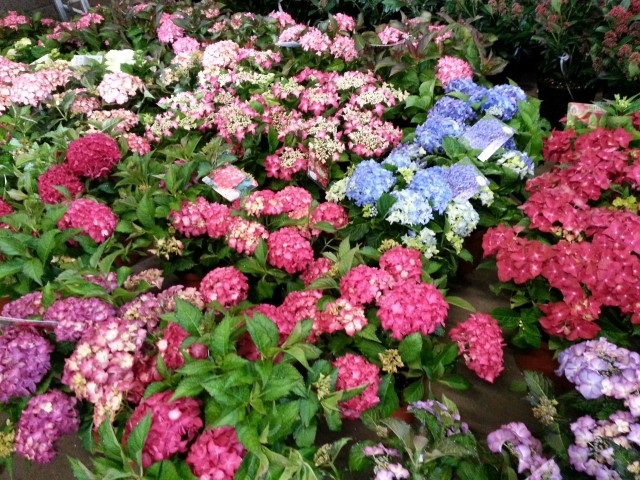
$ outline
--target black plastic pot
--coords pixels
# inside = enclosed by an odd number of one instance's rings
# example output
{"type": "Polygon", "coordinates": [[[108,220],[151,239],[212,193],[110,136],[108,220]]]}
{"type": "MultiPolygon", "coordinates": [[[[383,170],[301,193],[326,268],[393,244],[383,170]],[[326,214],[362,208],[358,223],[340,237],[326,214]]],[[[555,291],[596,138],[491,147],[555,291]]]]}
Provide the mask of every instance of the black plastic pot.
{"type": "Polygon", "coordinates": [[[568,104],[572,102],[585,103],[590,103],[594,100],[597,90],[597,86],[586,86],[582,84],[571,82],[562,82],[554,79],[546,78],[540,78],[538,81],[538,97],[542,102],[540,111],[542,116],[550,121],[551,125],[556,128],[562,128],[562,124],[559,119],[566,117],[568,104]]]}

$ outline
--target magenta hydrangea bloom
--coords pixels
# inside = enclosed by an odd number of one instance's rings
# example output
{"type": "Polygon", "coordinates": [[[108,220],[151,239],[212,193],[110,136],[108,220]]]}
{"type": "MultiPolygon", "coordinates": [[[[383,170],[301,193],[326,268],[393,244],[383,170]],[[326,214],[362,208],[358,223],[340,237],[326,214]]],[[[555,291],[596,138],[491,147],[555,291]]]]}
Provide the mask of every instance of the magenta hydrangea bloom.
{"type": "Polygon", "coordinates": [[[203,427],[203,422],[200,416],[200,402],[192,398],[182,398],[172,401],[173,390],[154,394],[140,403],[134,411],[125,428],[125,439],[129,435],[138,423],[150,412],[151,416],[151,426],[142,451],[142,464],[146,468],[158,461],[168,459],[176,453],[182,453],[187,451],[187,446],[203,427]]]}
{"type": "Polygon", "coordinates": [[[285,227],[271,234],[267,242],[268,250],[267,260],[269,264],[286,271],[291,274],[303,272],[314,259],[314,253],[309,241],[300,234],[296,229],[289,227],[285,227]]]}
{"type": "Polygon", "coordinates": [[[338,375],[336,383],[336,390],[345,390],[367,385],[364,391],[360,394],[346,401],[339,404],[341,411],[341,415],[345,418],[354,419],[358,419],[363,412],[379,403],[378,388],[381,381],[379,375],[380,371],[377,366],[369,362],[362,356],[351,354],[346,354],[340,357],[333,363],[333,367],[338,369],[338,375]]]}
{"type": "Polygon", "coordinates": [[[160,316],[163,312],[158,298],[156,295],[149,293],[144,293],[119,308],[119,315],[125,320],[140,322],[144,324],[148,331],[154,330],[159,322],[160,316]]]}
{"type": "Polygon", "coordinates": [[[75,341],[79,339],[85,331],[92,327],[96,323],[101,322],[116,315],[116,311],[112,306],[97,298],[79,298],[71,297],[54,302],[48,309],[43,318],[44,320],[55,321],[58,323],[54,331],[58,341],[75,341]]]}
{"type": "Polygon", "coordinates": [[[120,162],[121,158],[121,154],[117,143],[114,139],[103,133],[93,133],[75,140],[69,144],[66,154],[66,162],[71,172],[81,177],[87,177],[93,179],[102,178],[108,176],[114,166],[120,162]]]}
{"type": "Polygon", "coordinates": [[[45,314],[45,309],[42,305],[42,292],[33,292],[22,296],[15,300],[8,303],[3,307],[2,312],[3,316],[21,319],[27,319],[31,317],[41,317],[45,314]]]}
{"type": "Polygon", "coordinates": [[[419,251],[411,248],[406,248],[401,246],[397,246],[384,253],[380,258],[379,262],[380,268],[393,277],[394,281],[398,283],[411,282],[420,282],[421,278],[422,265],[419,251]]]}
{"type": "Polygon", "coordinates": [[[233,480],[235,473],[239,467],[246,452],[239,440],[233,427],[225,426],[210,430],[204,431],[191,446],[186,460],[192,471],[199,479],[233,480]]]}
{"type": "Polygon", "coordinates": [[[38,193],[43,202],[49,204],[54,204],[59,203],[65,200],[65,196],[54,187],[65,187],[72,199],[84,192],[84,186],[79,177],[72,173],[67,166],[63,165],[53,165],[38,178],[38,193]]]}
{"type": "Polygon", "coordinates": [[[50,463],[57,454],[55,443],[61,436],[76,432],[79,427],[79,418],[76,406],[77,400],[57,390],[52,390],[44,394],[36,396],[30,399],[19,420],[15,440],[15,451],[20,455],[38,463],[50,463]]]}
{"type": "Polygon", "coordinates": [[[7,329],[0,337],[0,402],[6,402],[13,398],[26,397],[34,392],[38,384],[50,369],[50,354],[53,350],[51,344],[44,338],[31,329],[7,329]]]}
{"type": "Polygon", "coordinates": [[[347,211],[341,206],[332,202],[325,202],[318,205],[311,213],[309,223],[312,229],[310,233],[314,236],[320,235],[322,231],[318,229],[314,228],[315,224],[321,222],[325,222],[331,224],[334,228],[339,229],[347,225],[349,221],[348,218],[347,211]]]}
{"type": "Polygon", "coordinates": [[[230,266],[217,268],[208,273],[203,279],[199,289],[206,302],[216,301],[223,305],[226,309],[238,304],[247,298],[249,288],[247,277],[234,267],[230,266]]]}
{"type": "Polygon", "coordinates": [[[72,201],[67,211],[64,215],[58,222],[58,228],[61,230],[78,228],[83,230],[83,233],[89,236],[97,243],[101,243],[108,239],[114,232],[117,222],[117,218],[110,208],[106,205],[90,200],[81,198],[72,201]]]}
{"type": "Polygon", "coordinates": [[[378,300],[383,293],[387,291],[393,285],[394,281],[393,277],[383,270],[365,265],[360,265],[351,269],[340,281],[340,289],[342,296],[348,299],[353,303],[364,305],[378,300]]]}
{"type": "Polygon", "coordinates": [[[321,258],[314,260],[307,268],[304,272],[300,274],[300,278],[304,281],[306,288],[314,281],[320,278],[325,276],[331,269],[335,262],[327,258],[321,257],[321,258]]]}

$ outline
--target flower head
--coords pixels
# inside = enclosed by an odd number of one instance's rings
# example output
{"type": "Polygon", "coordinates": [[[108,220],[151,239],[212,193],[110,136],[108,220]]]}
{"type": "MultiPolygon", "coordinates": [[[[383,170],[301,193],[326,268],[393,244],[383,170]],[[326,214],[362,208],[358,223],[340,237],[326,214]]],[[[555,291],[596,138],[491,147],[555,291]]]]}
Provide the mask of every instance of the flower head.
{"type": "Polygon", "coordinates": [[[102,133],[93,133],[75,140],[69,144],[66,154],[66,162],[71,172],[81,177],[87,177],[93,179],[102,178],[108,176],[112,169],[121,159],[121,154],[117,142],[110,137],[102,133]]]}
{"type": "Polygon", "coordinates": [[[81,198],[71,202],[69,207],[63,216],[58,222],[58,228],[61,230],[73,228],[77,228],[82,229],[82,233],[89,236],[97,243],[101,243],[108,239],[113,233],[117,223],[117,219],[109,207],[91,200],[81,198]]]}
{"type": "Polygon", "coordinates": [[[338,371],[338,376],[336,382],[336,390],[343,390],[350,389],[367,385],[362,393],[346,401],[339,404],[341,411],[341,415],[345,418],[354,419],[358,419],[363,412],[379,403],[378,388],[381,381],[379,376],[380,370],[376,365],[370,363],[362,356],[351,354],[345,354],[344,356],[337,358],[333,365],[338,371]]]}

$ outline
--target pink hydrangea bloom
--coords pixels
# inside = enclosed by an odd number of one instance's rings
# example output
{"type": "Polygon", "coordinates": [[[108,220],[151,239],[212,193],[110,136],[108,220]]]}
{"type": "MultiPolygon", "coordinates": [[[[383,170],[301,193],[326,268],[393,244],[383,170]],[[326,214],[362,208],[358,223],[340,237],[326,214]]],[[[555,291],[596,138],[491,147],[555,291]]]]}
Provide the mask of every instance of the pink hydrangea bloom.
{"type": "Polygon", "coordinates": [[[312,334],[315,338],[323,333],[332,333],[343,330],[348,336],[352,336],[363,329],[368,323],[363,307],[344,298],[338,298],[336,301],[329,303],[325,306],[324,311],[317,314],[317,318],[313,326],[312,334]]]}
{"type": "Polygon", "coordinates": [[[304,272],[300,274],[300,278],[305,282],[305,286],[309,286],[312,282],[326,275],[331,269],[335,262],[327,258],[321,257],[321,258],[314,260],[307,268],[304,272]]]}
{"type": "Polygon", "coordinates": [[[240,46],[232,40],[225,40],[223,41],[215,42],[205,48],[202,60],[202,66],[207,67],[228,68],[233,67],[237,64],[239,55],[240,46]]]}
{"type": "Polygon", "coordinates": [[[104,321],[115,316],[115,310],[112,306],[97,298],[81,298],[69,297],[69,298],[58,300],[51,305],[47,310],[43,318],[44,320],[57,321],[58,323],[54,330],[57,341],[74,341],[79,340],[83,333],[92,327],[96,323],[104,321]]]}
{"type": "Polygon", "coordinates": [[[184,358],[180,350],[183,342],[190,334],[175,322],[169,322],[163,333],[163,338],[159,340],[156,344],[159,353],[164,361],[167,368],[176,370],[184,364],[184,358]]]}
{"type": "Polygon", "coordinates": [[[354,39],[346,36],[339,35],[334,38],[333,42],[330,47],[330,52],[334,57],[342,59],[348,62],[355,60],[359,55],[355,43],[354,39]]]}
{"type": "Polygon", "coordinates": [[[53,165],[42,174],[38,179],[38,193],[43,202],[49,204],[54,204],[59,203],[65,200],[65,196],[54,187],[65,187],[72,199],[84,192],[84,185],[77,176],[70,171],[67,165],[61,165],[53,165]]]}
{"type": "Polygon", "coordinates": [[[384,329],[391,331],[390,336],[401,341],[405,336],[418,332],[424,335],[432,334],[439,326],[443,326],[447,315],[449,306],[442,295],[433,285],[421,283],[415,284],[405,282],[382,295],[379,301],[378,316],[384,329]]]}
{"type": "Polygon", "coordinates": [[[18,14],[18,11],[9,10],[6,17],[0,21],[0,26],[11,29],[17,31],[20,25],[27,25],[30,23],[28,18],[26,16],[18,14]]]}
{"type": "Polygon", "coordinates": [[[298,41],[301,34],[308,28],[304,25],[298,24],[297,25],[293,25],[283,30],[278,39],[277,43],[285,43],[289,42],[298,41]]]}
{"type": "Polygon", "coordinates": [[[157,31],[158,40],[162,43],[172,43],[184,36],[185,33],[183,28],[177,25],[173,21],[173,19],[180,19],[181,15],[174,14],[162,13],[157,31]]]}
{"type": "Polygon", "coordinates": [[[281,208],[280,213],[286,213],[291,219],[300,219],[308,216],[313,199],[309,191],[301,187],[287,186],[276,194],[275,200],[280,207],[281,208]]]}
{"type": "Polygon", "coordinates": [[[364,391],[360,394],[346,401],[339,404],[342,417],[350,419],[358,419],[363,412],[379,403],[378,388],[381,381],[379,375],[380,371],[377,366],[369,362],[362,356],[351,354],[347,354],[338,358],[332,365],[339,370],[336,383],[336,390],[344,390],[367,385],[364,391]]]}
{"type": "Polygon", "coordinates": [[[393,278],[386,272],[380,269],[364,265],[360,265],[351,269],[340,281],[340,290],[343,297],[356,304],[364,305],[378,300],[383,293],[387,291],[395,283],[393,278]]]}
{"type": "Polygon", "coordinates": [[[46,310],[42,304],[42,292],[32,292],[22,296],[17,299],[5,304],[2,310],[2,315],[9,317],[23,319],[27,319],[31,317],[42,317],[46,310]]]}
{"type": "Polygon", "coordinates": [[[379,261],[380,268],[392,276],[395,282],[399,283],[410,282],[420,282],[421,278],[422,266],[419,250],[398,246],[389,250],[382,255],[379,261]]]}
{"type": "Polygon", "coordinates": [[[69,145],[66,154],[65,160],[71,172],[81,177],[87,177],[93,179],[102,178],[108,176],[114,166],[120,162],[121,158],[121,154],[117,142],[106,134],[100,133],[93,133],[73,141],[69,145]]]}
{"type": "Polygon", "coordinates": [[[243,253],[249,255],[253,254],[258,245],[260,239],[269,239],[269,233],[263,225],[257,222],[248,221],[239,217],[231,217],[229,228],[226,238],[228,245],[239,253],[243,253]]]}
{"type": "Polygon", "coordinates": [[[318,56],[328,51],[331,45],[331,39],[325,34],[315,27],[309,27],[305,33],[299,40],[299,42],[303,50],[313,52],[318,56]]]}
{"type": "Polygon", "coordinates": [[[16,453],[37,463],[50,463],[57,454],[55,443],[61,436],[76,432],[79,427],[79,416],[76,406],[77,400],[57,390],[51,390],[44,394],[38,395],[30,399],[18,422],[15,440],[15,449],[16,453]]]}
{"type": "Polygon", "coordinates": [[[284,180],[290,181],[295,173],[306,170],[308,162],[308,155],[298,148],[286,147],[282,147],[273,154],[266,157],[264,164],[267,176],[284,180]]]}
{"type": "Polygon", "coordinates": [[[149,268],[129,276],[123,284],[123,287],[128,290],[132,291],[139,287],[144,282],[148,284],[151,288],[161,289],[164,282],[163,269],[149,268]]]}
{"type": "Polygon", "coordinates": [[[449,56],[443,56],[438,60],[435,77],[440,81],[443,86],[446,86],[451,80],[460,79],[473,79],[473,70],[470,64],[464,60],[449,56]]]}
{"type": "Polygon", "coordinates": [[[57,88],[65,86],[70,79],[77,75],[70,70],[66,69],[64,70],[41,70],[34,73],[23,73],[14,78],[9,93],[9,100],[14,103],[22,105],[30,105],[34,107],[38,107],[39,103],[50,98],[57,88]]]}
{"type": "Polygon", "coordinates": [[[229,232],[232,221],[230,210],[227,206],[214,202],[209,207],[205,213],[207,231],[207,235],[212,238],[221,238],[227,235],[229,232]]]}
{"type": "Polygon", "coordinates": [[[288,25],[293,25],[296,23],[291,15],[283,11],[274,11],[267,16],[274,19],[278,22],[279,26],[284,27],[288,25]]]}
{"type": "Polygon", "coordinates": [[[282,269],[292,274],[304,271],[307,267],[314,259],[314,253],[309,241],[305,238],[296,230],[290,227],[285,227],[271,234],[267,242],[268,250],[267,261],[269,264],[282,269]]]}
{"type": "Polygon", "coordinates": [[[87,29],[92,25],[98,25],[102,23],[104,19],[101,15],[93,13],[86,13],[81,16],[75,23],[75,28],[79,30],[87,29]]]}
{"type": "Polygon", "coordinates": [[[161,308],[165,312],[175,312],[176,300],[180,299],[190,303],[201,311],[205,309],[206,304],[201,294],[196,288],[190,287],[185,287],[182,285],[175,285],[157,294],[157,298],[161,308]]]}
{"type": "Polygon", "coordinates": [[[89,282],[91,282],[104,288],[107,293],[111,293],[118,287],[118,283],[117,274],[114,272],[110,272],[106,274],[96,275],[87,275],[83,276],[83,279],[89,282]]]}
{"type": "Polygon", "coordinates": [[[117,221],[116,217],[108,206],[86,199],[79,199],[72,201],[67,211],[58,222],[58,228],[61,230],[72,228],[78,228],[82,229],[82,233],[87,235],[93,239],[96,243],[102,243],[113,234],[117,221]]]}
{"type": "Polygon", "coordinates": [[[317,305],[318,300],[322,297],[322,291],[318,290],[291,291],[285,298],[279,309],[283,323],[278,325],[280,332],[288,336],[298,322],[307,319],[315,320],[318,314],[317,305]]]}
{"type": "Polygon", "coordinates": [[[110,110],[94,110],[88,113],[88,120],[98,122],[104,122],[114,120],[118,120],[119,123],[113,127],[113,131],[120,133],[127,132],[139,124],[139,119],[137,115],[131,111],[126,109],[114,109],[110,110]]]}
{"type": "Polygon", "coordinates": [[[182,37],[174,41],[172,45],[173,50],[176,55],[180,55],[193,52],[198,51],[200,47],[200,43],[195,38],[189,37],[182,37]]]}
{"type": "Polygon", "coordinates": [[[310,216],[309,224],[311,228],[311,234],[314,236],[320,235],[323,231],[313,228],[316,223],[321,222],[326,222],[332,225],[334,228],[339,229],[347,225],[349,221],[347,213],[344,207],[332,202],[323,202],[316,207],[312,212],[310,216]]]}
{"type": "Polygon", "coordinates": [[[501,330],[497,322],[490,315],[479,313],[469,315],[469,318],[449,331],[449,337],[458,343],[458,352],[464,357],[466,365],[481,378],[492,383],[504,368],[503,351],[504,343],[501,330]]]}
{"type": "Polygon", "coordinates": [[[226,309],[238,304],[247,298],[249,288],[247,277],[234,267],[230,266],[217,268],[209,272],[203,279],[200,285],[199,289],[206,302],[216,301],[223,305],[226,309]]]}
{"type": "Polygon", "coordinates": [[[125,320],[139,323],[145,326],[148,331],[153,331],[159,323],[160,317],[163,311],[157,296],[149,292],[141,294],[129,302],[122,305],[117,313],[125,320]]]}
{"type": "Polygon", "coordinates": [[[134,134],[128,133],[123,135],[126,140],[127,146],[130,151],[140,156],[143,156],[147,154],[151,151],[151,145],[145,138],[134,134]]]}
{"type": "Polygon", "coordinates": [[[186,200],[182,202],[180,211],[173,211],[169,214],[169,218],[171,219],[176,230],[188,237],[192,237],[204,235],[207,231],[207,221],[211,204],[203,197],[197,197],[195,203],[186,200]]]}
{"type": "Polygon", "coordinates": [[[108,73],[104,75],[103,79],[97,87],[97,90],[103,100],[107,103],[115,103],[121,105],[127,103],[130,97],[135,96],[139,90],[144,89],[144,84],[141,79],[133,75],[123,72],[117,72],[115,73],[108,73]]]}
{"type": "Polygon", "coordinates": [[[336,21],[339,30],[349,32],[351,32],[355,30],[356,23],[354,18],[348,15],[341,13],[336,13],[333,17],[336,21]]]}
{"type": "Polygon", "coordinates": [[[233,480],[235,473],[239,467],[246,452],[239,440],[233,427],[224,426],[204,431],[191,446],[186,460],[192,471],[199,479],[218,480],[233,480]]]}
{"type": "Polygon", "coordinates": [[[408,34],[396,28],[390,26],[386,26],[382,31],[377,34],[382,44],[385,45],[396,44],[404,41],[408,38],[408,34]]]}
{"type": "Polygon", "coordinates": [[[187,446],[203,427],[203,422],[200,416],[200,402],[192,398],[182,398],[171,401],[174,392],[169,391],[153,394],[136,407],[125,428],[125,438],[127,438],[135,427],[147,414],[151,412],[151,427],[144,444],[142,452],[142,464],[146,468],[159,461],[168,459],[176,453],[183,453],[187,451],[187,446]]]}

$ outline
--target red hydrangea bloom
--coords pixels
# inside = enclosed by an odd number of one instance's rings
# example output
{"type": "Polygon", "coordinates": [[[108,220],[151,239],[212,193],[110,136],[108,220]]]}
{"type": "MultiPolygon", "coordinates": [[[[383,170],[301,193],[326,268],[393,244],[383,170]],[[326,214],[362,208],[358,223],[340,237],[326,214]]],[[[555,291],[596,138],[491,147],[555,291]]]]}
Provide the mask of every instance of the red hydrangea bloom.
{"type": "Polygon", "coordinates": [[[511,280],[518,284],[521,284],[536,277],[541,273],[546,260],[550,258],[551,254],[551,247],[540,242],[532,241],[518,237],[514,237],[511,241],[505,243],[498,252],[496,258],[499,279],[503,282],[511,280]]]}
{"type": "Polygon", "coordinates": [[[40,197],[44,203],[52,204],[59,203],[65,200],[65,196],[54,187],[65,187],[72,198],[76,197],[84,192],[84,186],[79,177],[73,174],[65,164],[52,166],[38,178],[38,192],[40,197]]]}
{"type": "Polygon", "coordinates": [[[565,338],[571,341],[575,341],[579,339],[591,339],[596,337],[600,330],[600,326],[595,321],[599,314],[599,306],[595,305],[597,312],[586,312],[579,314],[565,302],[558,302],[538,306],[545,315],[539,319],[541,325],[546,332],[550,334],[565,338]]]}
{"type": "Polygon", "coordinates": [[[81,228],[85,234],[90,237],[97,243],[101,243],[108,239],[114,232],[117,222],[117,218],[108,206],[91,200],[81,198],[72,201],[68,209],[62,218],[58,222],[58,226],[59,230],[81,228]]]}
{"type": "Polygon", "coordinates": [[[146,468],[159,461],[168,459],[176,453],[183,453],[187,451],[187,446],[204,425],[200,417],[200,402],[192,398],[182,398],[171,401],[174,391],[166,391],[152,395],[137,406],[127,424],[125,430],[125,441],[135,427],[147,414],[151,412],[151,426],[142,450],[142,464],[146,468]]]}
{"type": "Polygon", "coordinates": [[[459,324],[449,332],[450,338],[458,343],[458,352],[464,357],[467,366],[481,378],[492,383],[504,368],[503,350],[504,344],[501,330],[497,322],[489,314],[477,313],[469,316],[467,320],[459,324]]]}
{"type": "Polygon", "coordinates": [[[57,454],[55,443],[60,437],[77,431],[79,427],[79,418],[76,406],[77,400],[73,397],[68,396],[57,390],[52,390],[47,393],[35,396],[30,399],[18,422],[15,440],[15,449],[18,454],[32,461],[40,463],[50,463],[57,454]]]}
{"type": "Polygon", "coordinates": [[[377,366],[367,361],[364,357],[352,354],[346,354],[340,357],[333,363],[333,367],[338,369],[338,374],[336,382],[336,390],[345,390],[367,385],[364,391],[360,394],[346,401],[339,404],[341,411],[341,416],[350,419],[358,419],[363,412],[379,403],[378,390],[381,380],[379,376],[380,371],[377,366]]]}
{"type": "Polygon", "coordinates": [[[246,452],[239,440],[233,427],[225,426],[204,431],[191,446],[186,461],[192,471],[199,479],[216,480],[233,480],[235,473],[239,467],[246,452]]]}
{"type": "Polygon", "coordinates": [[[236,305],[247,298],[249,288],[247,277],[234,267],[230,266],[217,268],[209,272],[202,280],[199,289],[204,298],[207,303],[214,301],[220,302],[226,309],[236,305]]]}
{"type": "Polygon", "coordinates": [[[401,246],[397,246],[387,251],[380,257],[379,264],[382,269],[393,277],[394,281],[399,283],[408,282],[421,282],[422,264],[419,251],[411,248],[406,248],[401,246]]]}
{"type": "Polygon", "coordinates": [[[325,257],[322,257],[312,262],[302,274],[300,274],[300,278],[304,281],[306,288],[314,281],[326,275],[331,269],[335,262],[325,257]]]}
{"type": "Polygon", "coordinates": [[[432,285],[423,283],[413,284],[406,282],[395,287],[390,291],[383,294],[378,302],[379,306],[378,314],[383,328],[391,331],[390,336],[401,341],[405,336],[418,332],[424,335],[432,334],[439,326],[443,326],[447,315],[449,306],[440,292],[432,285]]]}
{"type": "Polygon", "coordinates": [[[114,166],[120,162],[121,158],[121,154],[117,142],[106,134],[100,133],[93,133],[75,140],[69,144],[66,155],[66,162],[71,172],[81,177],[87,177],[93,179],[102,178],[108,176],[114,166]]]}
{"type": "Polygon", "coordinates": [[[311,214],[309,224],[312,229],[310,233],[314,236],[320,235],[323,231],[313,228],[315,224],[321,222],[326,222],[332,225],[334,228],[339,229],[347,225],[349,221],[346,210],[341,206],[332,202],[325,202],[318,205],[311,214]]]}
{"type": "Polygon", "coordinates": [[[576,137],[576,132],[571,129],[562,131],[553,130],[552,135],[546,138],[543,142],[543,151],[542,151],[545,161],[553,163],[566,163],[571,160],[572,153],[570,153],[573,141],[576,137]]]}
{"type": "Polygon", "coordinates": [[[54,302],[48,309],[43,318],[44,320],[57,321],[58,323],[54,329],[57,341],[75,341],[81,338],[82,334],[96,323],[104,321],[116,315],[115,309],[112,306],[97,298],[80,298],[71,297],[54,302]]]}
{"type": "Polygon", "coordinates": [[[485,257],[495,255],[501,247],[514,238],[517,233],[522,230],[522,227],[508,227],[502,224],[495,227],[488,229],[484,235],[482,241],[482,246],[485,257]]]}
{"type": "Polygon", "coordinates": [[[314,259],[314,253],[309,241],[302,236],[298,231],[290,227],[285,227],[271,234],[267,241],[268,249],[267,260],[269,264],[282,269],[292,274],[304,271],[314,259]]]}
{"type": "Polygon", "coordinates": [[[360,265],[350,270],[340,281],[340,292],[343,297],[354,303],[364,305],[375,301],[394,284],[394,279],[386,272],[378,268],[371,267],[364,265],[360,265]]]}

